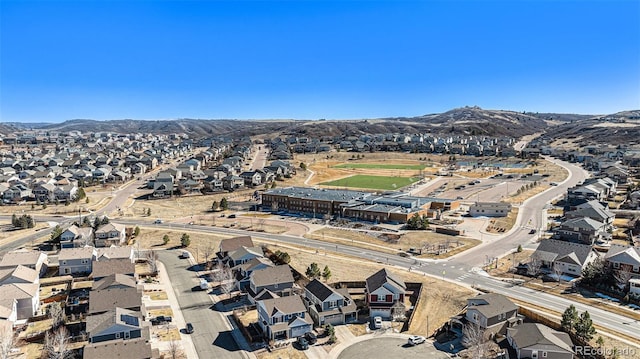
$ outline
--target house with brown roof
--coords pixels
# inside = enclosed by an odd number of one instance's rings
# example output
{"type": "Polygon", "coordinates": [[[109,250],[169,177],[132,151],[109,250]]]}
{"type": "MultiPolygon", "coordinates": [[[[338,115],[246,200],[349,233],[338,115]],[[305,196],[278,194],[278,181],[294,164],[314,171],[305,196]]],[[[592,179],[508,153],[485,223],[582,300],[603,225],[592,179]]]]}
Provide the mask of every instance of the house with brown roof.
{"type": "Polygon", "coordinates": [[[0,262],[0,268],[11,268],[20,265],[36,270],[39,276],[43,276],[46,272],[48,267],[48,258],[46,254],[38,251],[25,251],[20,250],[16,251],[12,251],[5,254],[0,262]]]}
{"type": "Polygon", "coordinates": [[[262,292],[266,290],[276,294],[279,296],[289,295],[293,292],[294,280],[290,265],[281,265],[257,270],[251,273],[247,290],[251,301],[262,292]]]}
{"type": "Polygon", "coordinates": [[[297,295],[282,297],[258,301],[256,305],[258,313],[258,322],[263,331],[265,337],[271,340],[280,340],[299,337],[304,335],[313,329],[313,322],[307,313],[301,297],[297,295]]]}
{"type": "Polygon", "coordinates": [[[255,246],[250,236],[239,236],[231,238],[224,239],[220,242],[219,249],[217,255],[220,260],[225,260],[229,253],[229,252],[237,250],[243,247],[247,247],[247,248],[255,246]]]}
{"type": "Polygon", "coordinates": [[[136,280],[131,276],[117,273],[109,275],[97,280],[94,280],[92,287],[92,291],[97,291],[106,289],[117,288],[137,288],[136,280]]]}
{"type": "Polygon", "coordinates": [[[234,267],[234,275],[236,283],[236,287],[243,292],[247,288],[250,283],[250,275],[255,271],[261,270],[267,268],[275,266],[272,261],[266,258],[262,257],[258,257],[250,260],[244,263],[234,267]]]}
{"type": "Polygon", "coordinates": [[[371,317],[379,316],[385,319],[405,316],[405,307],[404,303],[406,290],[405,282],[400,278],[391,273],[385,269],[382,269],[366,279],[366,285],[365,294],[366,302],[369,308],[371,317]]]}

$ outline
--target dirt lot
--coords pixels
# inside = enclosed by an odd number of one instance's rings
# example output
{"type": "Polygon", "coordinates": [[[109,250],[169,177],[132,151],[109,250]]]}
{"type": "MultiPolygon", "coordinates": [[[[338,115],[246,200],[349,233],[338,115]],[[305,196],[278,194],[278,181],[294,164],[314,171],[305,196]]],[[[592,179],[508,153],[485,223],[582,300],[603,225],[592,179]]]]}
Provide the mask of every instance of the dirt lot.
{"type": "MultiPolygon", "coordinates": [[[[471,290],[451,283],[401,270],[394,267],[385,266],[390,270],[408,282],[421,282],[430,289],[422,291],[422,296],[413,318],[425,318],[429,315],[429,331],[433,331],[462,309],[466,303],[466,298],[474,294],[471,290]]],[[[289,252],[291,259],[291,266],[303,274],[310,263],[317,262],[322,269],[326,264],[331,269],[332,276],[329,282],[348,281],[356,281],[363,280],[380,269],[383,265],[352,258],[312,252],[297,248],[286,248],[270,246],[274,251],[278,249],[289,252]]],[[[427,320],[414,320],[408,333],[424,335],[427,331],[427,320]]]]}
{"type": "Polygon", "coordinates": [[[487,226],[485,230],[489,233],[501,233],[508,232],[512,228],[516,221],[519,210],[518,208],[513,208],[506,217],[492,218],[487,226]]]}

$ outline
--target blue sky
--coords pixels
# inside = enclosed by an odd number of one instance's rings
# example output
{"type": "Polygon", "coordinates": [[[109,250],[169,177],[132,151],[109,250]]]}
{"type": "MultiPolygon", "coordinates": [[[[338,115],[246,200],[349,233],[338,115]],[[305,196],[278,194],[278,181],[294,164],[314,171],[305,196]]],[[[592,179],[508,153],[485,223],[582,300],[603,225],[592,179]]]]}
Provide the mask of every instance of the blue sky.
{"type": "Polygon", "coordinates": [[[362,1],[102,1],[27,1],[1,0],[0,5],[0,121],[33,122],[57,122],[76,118],[107,119],[237,118],[242,119],[296,118],[301,119],[335,119],[422,115],[468,105],[520,111],[561,112],[601,114],[640,108],[640,1],[632,1],[362,1]]]}

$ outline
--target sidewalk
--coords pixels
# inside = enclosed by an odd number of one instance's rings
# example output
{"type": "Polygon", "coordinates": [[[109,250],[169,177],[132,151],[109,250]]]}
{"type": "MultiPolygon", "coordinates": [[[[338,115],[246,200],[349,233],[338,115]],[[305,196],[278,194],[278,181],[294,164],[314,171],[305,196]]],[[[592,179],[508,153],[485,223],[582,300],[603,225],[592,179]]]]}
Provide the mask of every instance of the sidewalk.
{"type": "MultiPolygon", "coordinates": [[[[170,306],[173,313],[173,322],[179,330],[185,327],[186,323],[179,305],[173,288],[163,263],[158,260],[158,275],[160,280],[160,284],[144,284],[144,289],[163,289],[167,294],[167,300],[153,300],[143,298],[143,304],[146,308],[151,309],[158,307],[163,307],[170,306]]],[[[182,347],[186,358],[199,358],[192,340],[190,336],[180,332],[182,347]]],[[[170,341],[161,341],[152,337],[150,341],[153,348],[157,348],[161,351],[169,351],[170,341]]]]}

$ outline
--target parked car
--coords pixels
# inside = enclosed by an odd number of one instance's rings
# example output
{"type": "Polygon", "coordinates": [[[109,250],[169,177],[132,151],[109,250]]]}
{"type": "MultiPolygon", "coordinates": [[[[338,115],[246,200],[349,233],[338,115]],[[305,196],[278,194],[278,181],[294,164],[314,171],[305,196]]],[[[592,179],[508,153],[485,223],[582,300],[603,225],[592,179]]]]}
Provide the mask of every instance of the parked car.
{"type": "Polygon", "coordinates": [[[300,350],[306,350],[309,348],[309,344],[307,340],[303,337],[298,337],[297,342],[297,344],[300,350]]]}
{"type": "Polygon", "coordinates": [[[187,251],[182,251],[180,255],[180,258],[184,259],[188,259],[190,257],[190,253],[187,251]]]}
{"type": "Polygon", "coordinates": [[[418,345],[424,343],[426,339],[422,336],[418,336],[414,335],[409,337],[408,342],[409,345],[418,345]]]}
{"type": "Polygon", "coordinates": [[[536,229],[531,229],[529,232],[529,234],[535,234],[536,233],[536,229]]]}
{"type": "Polygon", "coordinates": [[[158,316],[154,318],[153,318],[150,320],[152,325],[158,325],[172,322],[172,317],[170,316],[158,316]]]}
{"type": "Polygon", "coordinates": [[[154,222],[154,224],[161,224],[164,222],[160,219],[156,219],[154,222]]]}
{"type": "Polygon", "coordinates": [[[373,318],[373,327],[374,329],[378,329],[382,328],[382,318],[379,316],[377,316],[373,318]]]}
{"type": "Polygon", "coordinates": [[[186,323],[185,333],[186,332],[187,334],[191,334],[195,331],[194,330],[192,323],[186,323]]]}
{"type": "Polygon", "coordinates": [[[305,334],[305,338],[308,342],[310,345],[314,345],[317,341],[317,337],[314,333],[310,332],[309,332],[305,334]]]}
{"type": "Polygon", "coordinates": [[[236,218],[236,214],[231,214],[226,217],[232,219],[236,218]]]}

